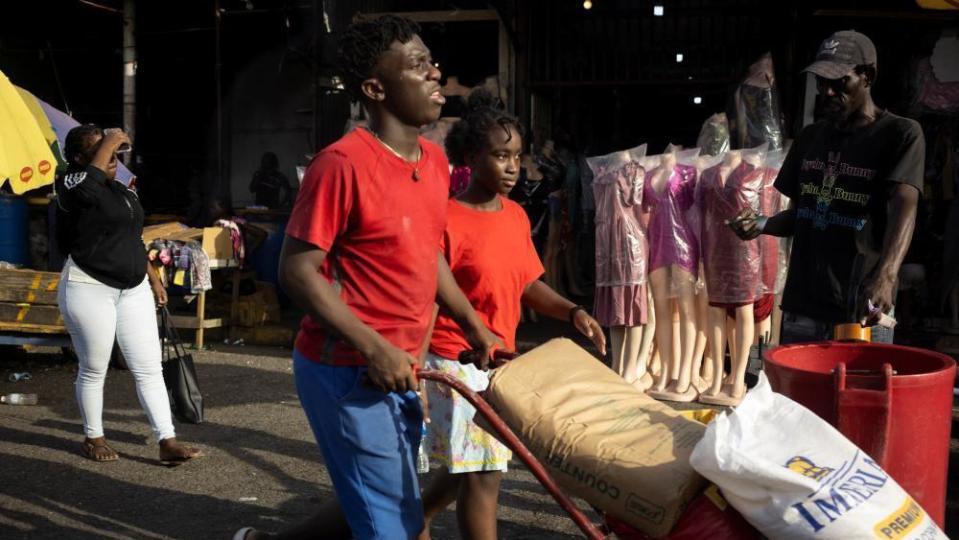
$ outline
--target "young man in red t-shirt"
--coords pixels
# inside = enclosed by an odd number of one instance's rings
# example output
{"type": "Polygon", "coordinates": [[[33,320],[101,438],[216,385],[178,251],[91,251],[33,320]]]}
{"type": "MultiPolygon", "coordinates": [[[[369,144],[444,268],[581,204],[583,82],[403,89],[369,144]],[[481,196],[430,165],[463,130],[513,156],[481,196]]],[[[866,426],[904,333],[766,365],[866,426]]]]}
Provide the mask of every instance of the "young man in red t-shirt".
{"type": "MultiPolygon", "coordinates": [[[[423,529],[423,513],[415,467],[423,417],[413,368],[424,344],[436,301],[463,327],[471,346],[488,355],[499,340],[486,328],[458,287],[438,248],[445,228],[449,179],[447,158],[437,146],[417,135],[421,126],[437,120],[444,100],[439,91],[440,75],[418,33],[418,25],[404,18],[387,16],[350,25],[342,37],[340,55],[346,82],[370,114],[369,128],[357,128],[319,153],[308,168],[286,231],[287,235],[280,258],[280,280],[285,291],[306,313],[295,343],[294,372],[299,398],[322,452],[340,504],[356,539],[415,538],[423,529]]],[[[261,538],[261,533],[244,529],[236,535],[246,539],[261,538]]]]}

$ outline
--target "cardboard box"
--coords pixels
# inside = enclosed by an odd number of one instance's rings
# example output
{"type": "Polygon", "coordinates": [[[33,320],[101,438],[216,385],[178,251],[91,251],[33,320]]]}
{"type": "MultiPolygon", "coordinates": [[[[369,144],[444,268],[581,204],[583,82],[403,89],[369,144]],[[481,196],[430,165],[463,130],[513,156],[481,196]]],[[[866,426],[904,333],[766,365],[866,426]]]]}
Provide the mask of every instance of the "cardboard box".
{"type": "Polygon", "coordinates": [[[184,224],[177,222],[168,222],[149,226],[145,226],[141,236],[145,245],[156,239],[171,239],[175,236],[180,235],[191,229],[184,224]]]}
{"type": "Polygon", "coordinates": [[[705,426],[644,395],[583,349],[568,339],[557,339],[540,346],[493,372],[486,396],[491,405],[565,490],[655,538],[667,536],[691,500],[705,488],[706,481],[690,467],[689,458],[697,442],[703,437],[705,426]]]}
{"type": "Polygon", "coordinates": [[[210,259],[230,259],[234,258],[232,239],[229,229],[218,227],[191,228],[181,223],[173,222],[144,227],[142,237],[144,244],[148,245],[152,241],[156,239],[175,240],[186,242],[193,240],[200,243],[204,251],[210,259]]]}
{"type": "Polygon", "coordinates": [[[210,259],[230,259],[234,258],[233,244],[230,229],[219,227],[207,227],[202,229],[202,237],[201,244],[203,249],[207,254],[210,259]]]}

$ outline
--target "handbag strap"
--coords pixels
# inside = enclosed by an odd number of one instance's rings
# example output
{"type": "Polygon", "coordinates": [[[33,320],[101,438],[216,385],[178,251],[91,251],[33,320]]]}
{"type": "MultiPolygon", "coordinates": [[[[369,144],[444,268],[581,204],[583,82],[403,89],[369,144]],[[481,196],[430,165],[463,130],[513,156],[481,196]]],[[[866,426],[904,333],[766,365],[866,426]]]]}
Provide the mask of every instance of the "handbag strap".
{"type": "Polygon", "coordinates": [[[168,342],[163,348],[172,350],[175,356],[186,356],[186,351],[179,336],[178,332],[172,321],[172,317],[169,312],[166,306],[161,306],[161,319],[165,336],[168,342]]]}

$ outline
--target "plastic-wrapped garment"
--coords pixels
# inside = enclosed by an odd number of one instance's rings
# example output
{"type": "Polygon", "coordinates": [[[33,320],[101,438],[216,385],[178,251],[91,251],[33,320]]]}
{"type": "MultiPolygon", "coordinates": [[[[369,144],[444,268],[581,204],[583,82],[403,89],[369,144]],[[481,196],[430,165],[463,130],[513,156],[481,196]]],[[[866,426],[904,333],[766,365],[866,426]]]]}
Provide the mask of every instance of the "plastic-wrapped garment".
{"type": "Polygon", "coordinates": [[[702,155],[708,155],[715,156],[720,155],[729,150],[730,142],[729,123],[725,113],[716,113],[709,117],[703,124],[697,140],[697,145],[702,155]]]}
{"type": "MultiPolygon", "coordinates": [[[[705,273],[703,267],[702,236],[702,203],[698,201],[686,212],[686,219],[697,238],[697,245],[700,251],[698,278],[695,286],[697,291],[701,291],[705,289],[705,273]]],[[[716,156],[708,155],[700,155],[692,159],[689,164],[695,168],[697,177],[695,191],[695,197],[699,197],[699,184],[702,179],[702,172],[722,162],[725,153],[716,156]]]]}
{"type": "Polygon", "coordinates": [[[918,82],[917,100],[919,105],[930,112],[954,112],[959,110],[959,82],[942,82],[937,78],[928,57],[918,63],[916,70],[916,75],[918,82]]]}
{"type": "MultiPolygon", "coordinates": [[[[762,235],[758,238],[762,257],[761,270],[763,293],[768,294],[777,294],[781,292],[785,281],[785,268],[782,262],[780,238],[769,235],[762,235]]],[[[772,216],[780,212],[782,195],[773,185],[784,160],[786,151],[782,149],[770,152],[766,154],[762,172],[763,177],[760,189],[760,214],[766,216],[772,216]]]]}
{"type": "Polygon", "coordinates": [[[698,277],[699,257],[699,241],[697,233],[687,218],[689,210],[694,206],[697,171],[695,167],[677,162],[667,171],[662,170],[672,162],[665,162],[659,166],[647,172],[644,191],[644,207],[650,214],[647,230],[647,236],[649,244],[649,272],[672,265],[678,266],[694,277],[698,277]],[[660,178],[665,175],[669,175],[664,182],[660,178]],[[660,185],[654,185],[658,180],[660,185]]]}
{"type": "Polygon", "coordinates": [[[594,175],[592,186],[596,208],[595,226],[596,242],[596,316],[600,323],[606,326],[636,326],[645,322],[645,296],[641,290],[646,276],[646,238],[640,215],[645,175],[645,171],[636,160],[646,151],[644,146],[634,151],[624,151],[594,158],[587,158],[587,162],[594,175]]]}
{"type": "Polygon", "coordinates": [[[453,197],[463,192],[468,186],[471,179],[471,169],[467,166],[459,166],[454,167],[450,175],[450,197],[453,197]]]}
{"type": "Polygon", "coordinates": [[[758,212],[760,203],[759,193],[764,177],[762,169],[744,157],[738,165],[727,160],[704,171],[698,185],[697,200],[703,212],[702,235],[702,249],[706,286],[711,304],[739,304],[755,302],[762,294],[760,244],[757,240],[741,241],[726,223],[748,207],[758,212]]]}
{"type": "MultiPolygon", "coordinates": [[[[762,292],[769,294],[778,294],[782,290],[777,288],[780,259],[780,238],[769,235],[761,235],[757,240],[760,244],[760,249],[762,258],[761,266],[762,292]]],[[[759,214],[766,216],[775,215],[778,211],[781,194],[772,186],[779,170],[766,166],[762,170],[762,178],[759,214]]]]}
{"type": "Polygon", "coordinates": [[[639,212],[642,201],[645,172],[636,161],[627,160],[620,165],[598,170],[594,168],[593,190],[597,208],[596,215],[597,269],[596,286],[608,286],[640,285],[645,281],[646,269],[645,234],[640,219],[639,212]]]}
{"type": "Polygon", "coordinates": [[[735,109],[730,130],[733,134],[732,142],[733,148],[751,148],[767,142],[772,150],[781,148],[783,143],[778,94],[775,82],[772,54],[766,53],[750,66],[748,73],[734,94],[734,103],[735,109]]]}

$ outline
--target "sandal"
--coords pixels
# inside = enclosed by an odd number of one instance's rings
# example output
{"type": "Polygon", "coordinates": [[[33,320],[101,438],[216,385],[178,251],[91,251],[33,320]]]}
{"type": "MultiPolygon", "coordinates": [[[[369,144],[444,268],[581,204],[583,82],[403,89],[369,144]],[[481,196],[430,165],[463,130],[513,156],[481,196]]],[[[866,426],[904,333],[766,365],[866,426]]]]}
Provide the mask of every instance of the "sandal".
{"type": "Polygon", "coordinates": [[[187,451],[186,455],[182,455],[165,458],[161,457],[159,460],[160,464],[169,467],[175,467],[183,464],[189,461],[203,456],[203,453],[198,449],[187,447],[181,447],[187,451]]]}
{"type": "Polygon", "coordinates": [[[110,446],[106,443],[105,439],[94,441],[87,439],[83,442],[81,454],[88,459],[99,462],[104,462],[117,461],[120,455],[110,446]],[[99,449],[103,449],[105,453],[99,451],[99,449]]]}

